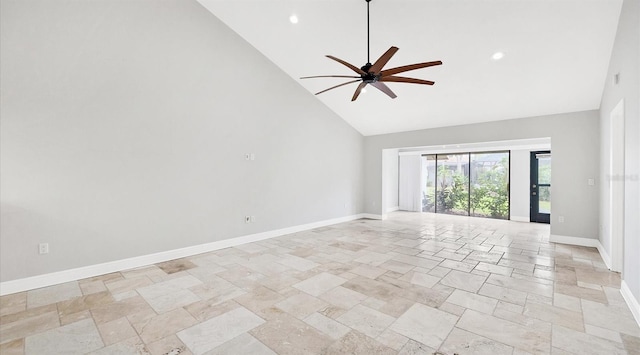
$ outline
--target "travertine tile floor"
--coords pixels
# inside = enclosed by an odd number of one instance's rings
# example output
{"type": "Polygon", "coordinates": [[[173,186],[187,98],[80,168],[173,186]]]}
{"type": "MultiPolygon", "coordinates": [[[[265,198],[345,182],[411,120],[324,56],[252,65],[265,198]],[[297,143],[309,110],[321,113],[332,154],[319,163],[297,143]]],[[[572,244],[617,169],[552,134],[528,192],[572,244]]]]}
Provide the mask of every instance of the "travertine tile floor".
{"type": "Polygon", "coordinates": [[[0,353],[8,354],[401,354],[640,354],[640,330],[619,292],[620,276],[607,270],[595,249],[548,243],[549,226],[543,225],[452,216],[396,212],[386,221],[358,220],[141,268],[2,297],[1,304],[0,353]]]}

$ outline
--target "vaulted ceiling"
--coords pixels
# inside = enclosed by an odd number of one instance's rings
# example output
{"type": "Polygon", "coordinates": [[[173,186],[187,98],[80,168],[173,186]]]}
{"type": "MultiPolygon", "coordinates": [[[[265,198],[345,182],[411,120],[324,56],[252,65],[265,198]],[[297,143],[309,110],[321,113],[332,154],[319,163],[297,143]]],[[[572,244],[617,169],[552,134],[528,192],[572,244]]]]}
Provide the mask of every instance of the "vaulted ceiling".
{"type": "MultiPolygon", "coordinates": [[[[370,3],[371,19],[371,62],[393,45],[400,49],[386,66],[391,67],[442,59],[444,65],[407,72],[407,76],[436,81],[434,86],[397,83],[387,84],[399,97],[391,99],[371,86],[354,103],[350,100],[357,85],[352,84],[320,94],[316,97],[364,135],[372,135],[429,128],[595,109],[599,107],[621,7],[622,0],[374,0],[370,3]],[[505,54],[499,61],[491,58],[497,51],[505,54]]],[[[314,93],[347,80],[343,79],[298,79],[302,76],[330,74],[352,75],[349,69],[325,57],[329,54],[361,67],[367,60],[366,24],[366,1],[359,0],[197,0],[205,7],[310,92],[314,93]],[[293,14],[299,19],[295,24],[289,20],[293,14]]]]}

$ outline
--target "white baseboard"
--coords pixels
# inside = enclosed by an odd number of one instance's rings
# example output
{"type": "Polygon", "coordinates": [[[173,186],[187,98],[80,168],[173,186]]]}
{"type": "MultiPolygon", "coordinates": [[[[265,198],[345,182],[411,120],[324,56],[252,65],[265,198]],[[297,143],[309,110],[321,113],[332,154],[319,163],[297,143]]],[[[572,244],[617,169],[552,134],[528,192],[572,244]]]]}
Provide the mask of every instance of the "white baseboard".
{"type": "Polygon", "coordinates": [[[530,222],[530,218],[529,216],[523,217],[525,216],[510,216],[510,220],[512,221],[523,222],[530,222]]]}
{"type": "Polygon", "coordinates": [[[599,240],[590,238],[577,237],[558,235],[551,234],[548,241],[563,244],[591,247],[595,247],[599,244],[599,240]]]}
{"type": "Polygon", "coordinates": [[[640,327],[640,302],[634,296],[629,288],[627,283],[622,279],[620,291],[623,297],[630,309],[635,319],[640,327]]]}
{"type": "Polygon", "coordinates": [[[393,206],[395,207],[391,207],[387,208],[386,212],[388,213],[390,212],[394,212],[399,210],[401,208],[398,206],[393,206]]]}
{"type": "Polygon", "coordinates": [[[121,271],[199,254],[248,243],[259,241],[284,235],[364,218],[381,219],[381,215],[359,214],[337,218],[269,231],[198,245],[157,253],[145,255],[98,264],[40,275],[10,281],[0,282],[0,295],[5,295],[49,286],[115,272],[121,271]]]}

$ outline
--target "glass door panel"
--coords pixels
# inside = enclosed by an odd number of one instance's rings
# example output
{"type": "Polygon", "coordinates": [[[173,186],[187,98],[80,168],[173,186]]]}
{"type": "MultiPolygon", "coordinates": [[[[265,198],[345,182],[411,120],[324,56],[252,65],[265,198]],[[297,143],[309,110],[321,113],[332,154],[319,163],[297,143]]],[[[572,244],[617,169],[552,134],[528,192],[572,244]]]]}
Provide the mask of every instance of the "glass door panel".
{"type": "Polygon", "coordinates": [[[509,151],[504,152],[470,153],[471,171],[470,198],[470,215],[475,216],[502,219],[509,219],[509,151]]]}
{"type": "Polygon", "coordinates": [[[461,154],[437,155],[437,175],[436,198],[436,212],[441,213],[461,215],[469,215],[469,154],[461,154]]]}
{"type": "Polygon", "coordinates": [[[435,212],[436,180],[436,155],[422,155],[422,174],[423,180],[422,185],[423,189],[422,194],[422,212],[435,212]]]}
{"type": "Polygon", "coordinates": [[[530,218],[531,222],[550,223],[551,205],[551,155],[550,151],[545,151],[541,152],[531,152],[531,175],[530,188],[531,196],[530,209],[531,213],[530,218]]]}

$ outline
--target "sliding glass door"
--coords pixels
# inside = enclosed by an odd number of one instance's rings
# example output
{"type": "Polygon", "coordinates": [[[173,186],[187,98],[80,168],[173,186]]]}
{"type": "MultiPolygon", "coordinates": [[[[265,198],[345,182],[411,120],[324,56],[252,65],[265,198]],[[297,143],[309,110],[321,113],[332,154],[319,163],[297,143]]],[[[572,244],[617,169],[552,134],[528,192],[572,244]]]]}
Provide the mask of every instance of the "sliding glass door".
{"type": "Polygon", "coordinates": [[[498,152],[467,153],[423,155],[422,162],[423,189],[422,194],[422,211],[449,214],[505,219],[509,219],[509,151],[500,151],[498,152]]]}
{"type": "Polygon", "coordinates": [[[469,201],[469,154],[451,154],[449,155],[437,155],[437,187],[436,212],[441,213],[461,215],[468,215],[469,201]]]}
{"type": "Polygon", "coordinates": [[[509,152],[491,152],[487,153],[470,153],[471,165],[470,206],[470,215],[473,216],[507,219],[509,218],[509,152]]]}
{"type": "Polygon", "coordinates": [[[435,204],[436,174],[436,155],[422,155],[422,173],[423,181],[422,185],[423,189],[422,194],[422,212],[436,212],[435,208],[435,204]]]}

